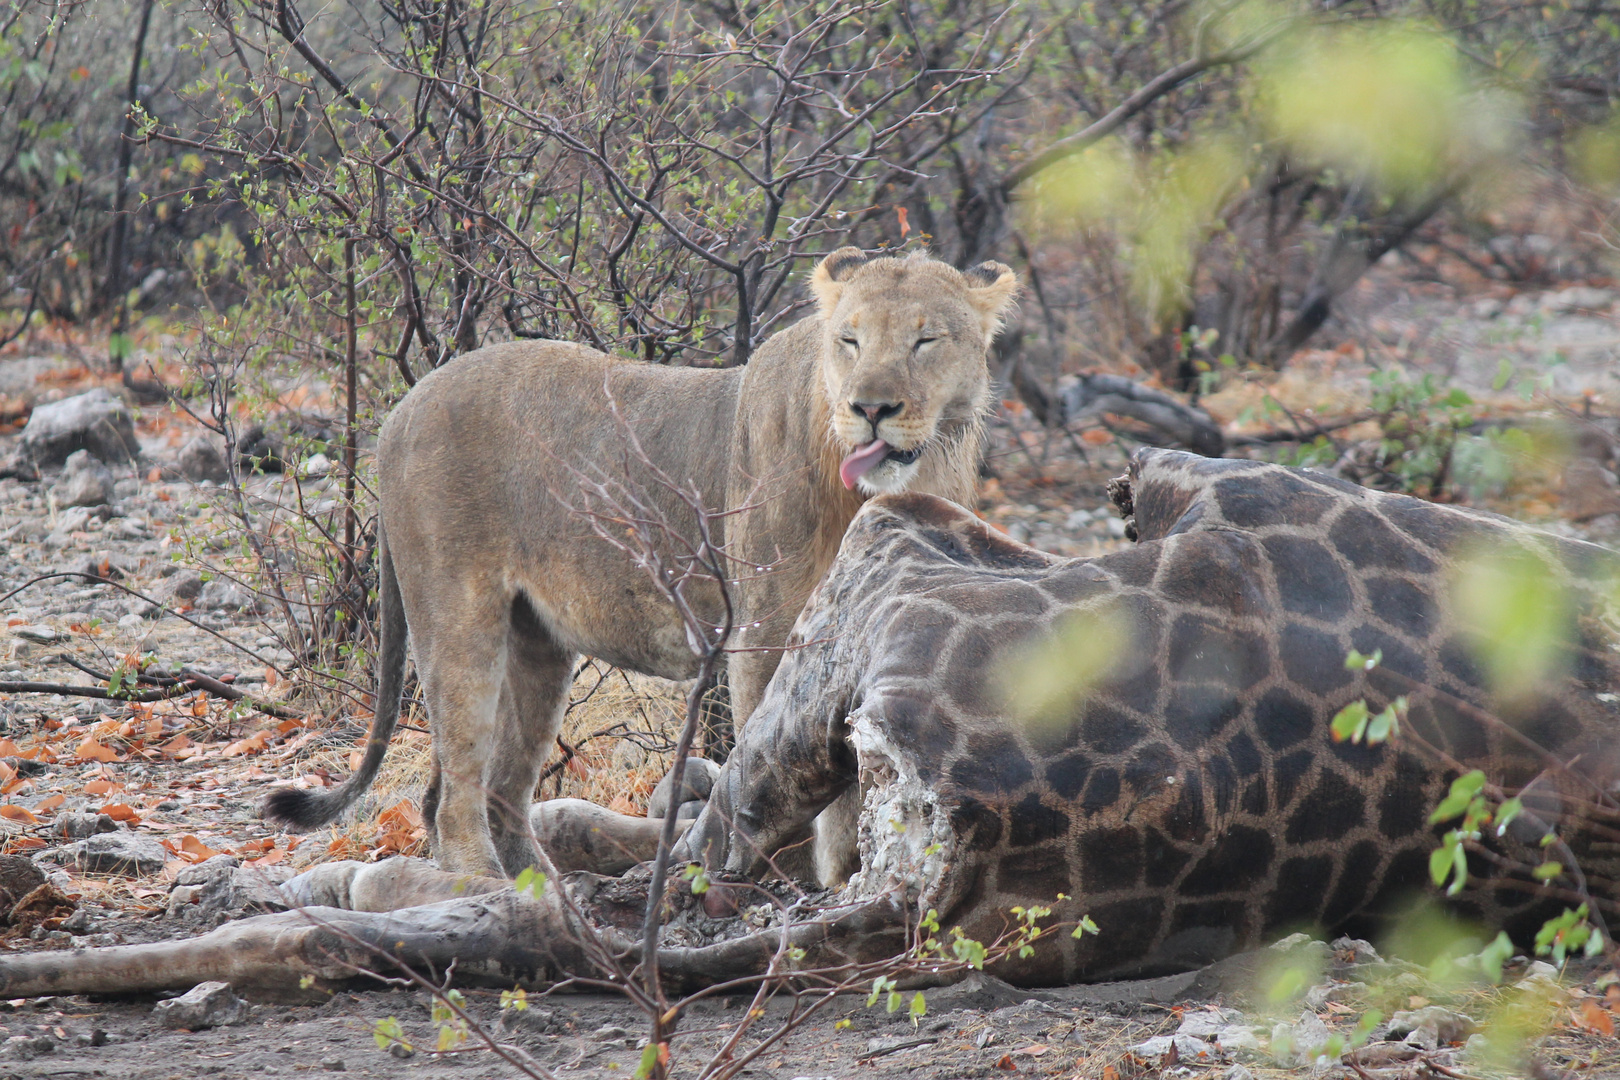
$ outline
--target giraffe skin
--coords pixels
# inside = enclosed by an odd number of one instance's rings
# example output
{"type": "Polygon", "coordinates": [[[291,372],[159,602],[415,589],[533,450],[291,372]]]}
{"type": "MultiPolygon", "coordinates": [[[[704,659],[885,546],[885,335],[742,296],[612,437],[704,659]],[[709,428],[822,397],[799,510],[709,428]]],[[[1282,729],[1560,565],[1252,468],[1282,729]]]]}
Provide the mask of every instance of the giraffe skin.
{"type": "MultiPolygon", "coordinates": [[[[1302,927],[1368,931],[1429,891],[1428,857],[1442,828],[1427,821],[1460,765],[1524,794],[1529,811],[1494,848],[1536,865],[1542,833],[1555,827],[1587,869],[1595,901],[1614,909],[1614,809],[1620,678],[1609,587],[1620,575],[1620,554],[1491,515],[1373,491],[1305,470],[1144,449],[1110,490],[1139,543],[1096,559],[1060,559],[1010,541],[959,507],[931,496],[895,495],[871,500],[850,526],[837,559],[801,614],[783,662],[678,854],[702,859],[714,872],[756,877],[768,868],[763,854],[800,840],[818,811],[859,782],[867,792],[859,829],[860,868],[845,886],[845,899],[900,893],[911,919],[930,908],[982,941],[996,936],[1014,905],[1046,904],[1067,921],[1089,912],[1102,934],[1079,941],[1058,933],[997,973],[1020,984],[1051,984],[1182,971],[1302,927]],[[1560,672],[1508,701],[1494,699],[1450,595],[1462,556],[1485,547],[1529,551],[1574,599],[1577,624],[1560,672]],[[1018,646],[1061,625],[1079,629],[1107,617],[1129,640],[1110,670],[1056,721],[1022,722],[1010,714],[997,681],[1018,646]],[[1411,702],[1406,727],[1450,757],[1447,763],[1404,742],[1371,746],[1332,741],[1330,719],[1358,697],[1377,710],[1400,694],[1411,702]],[[1346,670],[1349,649],[1384,657],[1372,671],[1346,670]],[[1576,763],[1570,772],[1547,772],[1546,754],[1576,763]]],[[[1557,907],[1532,882],[1473,856],[1471,885],[1450,906],[1462,918],[1505,927],[1522,941],[1557,907]]]]}

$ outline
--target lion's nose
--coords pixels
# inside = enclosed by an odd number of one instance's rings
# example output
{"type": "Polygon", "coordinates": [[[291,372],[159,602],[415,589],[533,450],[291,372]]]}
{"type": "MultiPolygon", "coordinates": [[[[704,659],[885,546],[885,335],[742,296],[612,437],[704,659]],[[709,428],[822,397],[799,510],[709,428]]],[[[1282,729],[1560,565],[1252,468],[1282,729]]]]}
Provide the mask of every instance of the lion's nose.
{"type": "Polygon", "coordinates": [[[850,408],[858,415],[864,415],[874,428],[883,420],[898,414],[903,410],[903,403],[891,402],[879,402],[871,403],[859,401],[851,401],[850,408]]]}

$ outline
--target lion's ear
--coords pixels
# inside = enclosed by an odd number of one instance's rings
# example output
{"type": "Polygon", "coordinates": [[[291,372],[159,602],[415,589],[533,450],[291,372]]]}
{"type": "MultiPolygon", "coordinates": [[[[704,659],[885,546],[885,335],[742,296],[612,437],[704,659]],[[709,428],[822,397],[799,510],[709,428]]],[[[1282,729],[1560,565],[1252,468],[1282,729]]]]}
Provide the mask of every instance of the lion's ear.
{"type": "Polygon", "coordinates": [[[810,283],[812,292],[816,297],[823,316],[829,316],[836,306],[844,288],[844,283],[854,270],[869,261],[869,256],[859,247],[847,246],[835,251],[823,259],[815,268],[810,283]]]}
{"type": "Polygon", "coordinates": [[[991,336],[1000,328],[1004,314],[1016,296],[1020,286],[1017,277],[1011,268],[1000,262],[986,261],[963,271],[968,287],[967,298],[981,318],[986,336],[991,336]]]}

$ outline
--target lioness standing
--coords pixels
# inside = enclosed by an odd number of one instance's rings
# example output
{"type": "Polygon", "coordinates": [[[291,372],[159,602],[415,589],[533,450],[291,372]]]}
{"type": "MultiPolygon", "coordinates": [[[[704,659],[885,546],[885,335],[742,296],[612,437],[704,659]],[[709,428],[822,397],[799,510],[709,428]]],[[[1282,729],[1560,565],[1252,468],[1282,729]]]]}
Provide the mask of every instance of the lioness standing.
{"type": "MultiPolygon", "coordinates": [[[[811,277],[819,312],[770,338],[741,370],[673,368],[620,359],[561,342],[521,342],[478,349],[421,379],[383,424],[378,447],[380,594],[379,682],[372,730],[359,771],[330,791],[276,790],[265,801],[265,816],[302,829],[335,820],[375,778],[399,715],[408,625],[431,720],[436,769],[424,806],[435,857],[445,870],[511,877],[532,864],[550,870],[528,832],[527,809],[561,721],[578,653],[670,680],[692,677],[698,666],[679,617],[629,557],[595,535],[578,513],[574,468],[594,466],[637,487],[677,529],[691,513],[626,452],[625,434],[608,410],[610,397],[649,458],[677,482],[695,482],[709,508],[752,507],[719,522],[728,554],[768,572],[746,577],[734,592],[739,647],[779,647],[866,495],[916,489],[965,503],[973,493],[988,396],[987,350],[1018,284],[1010,268],[990,261],[963,272],[925,256],[870,258],[846,247],[823,259],[811,277]]],[[[735,716],[747,717],[777,665],[779,652],[735,653],[727,665],[735,716]]],[[[700,615],[718,622],[722,610],[717,586],[690,594],[700,615]]]]}

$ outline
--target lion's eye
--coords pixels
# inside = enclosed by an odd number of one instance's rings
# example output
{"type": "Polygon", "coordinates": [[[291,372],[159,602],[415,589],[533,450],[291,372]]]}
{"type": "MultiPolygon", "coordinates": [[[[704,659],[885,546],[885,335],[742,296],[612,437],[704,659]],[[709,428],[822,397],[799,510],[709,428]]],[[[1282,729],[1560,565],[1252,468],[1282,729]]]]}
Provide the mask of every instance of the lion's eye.
{"type": "Polygon", "coordinates": [[[925,337],[917,340],[914,345],[914,352],[925,345],[932,343],[939,339],[932,337],[925,337]]]}
{"type": "Polygon", "coordinates": [[[852,349],[858,349],[858,341],[856,338],[847,336],[840,339],[843,344],[852,349]]]}

